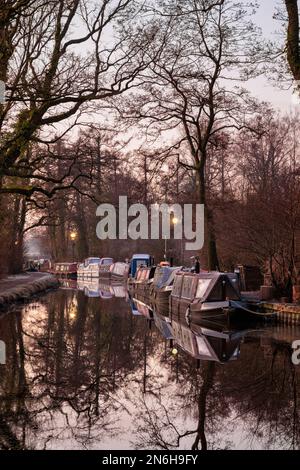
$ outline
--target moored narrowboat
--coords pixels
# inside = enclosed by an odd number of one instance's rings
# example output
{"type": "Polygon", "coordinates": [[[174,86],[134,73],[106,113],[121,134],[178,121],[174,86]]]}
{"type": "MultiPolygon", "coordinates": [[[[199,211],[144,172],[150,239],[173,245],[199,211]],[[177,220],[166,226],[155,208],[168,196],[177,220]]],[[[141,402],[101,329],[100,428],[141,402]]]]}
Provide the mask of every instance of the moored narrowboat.
{"type": "Polygon", "coordinates": [[[151,307],[147,304],[142,301],[141,300],[134,297],[133,299],[132,299],[135,305],[136,310],[139,312],[139,315],[143,316],[149,320],[152,320],[153,318],[153,311],[151,307]]]}
{"type": "Polygon", "coordinates": [[[126,281],[128,277],[130,268],[130,263],[116,262],[110,266],[110,277],[113,282],[115,280],[118,281],[122,280],[126,281]]]}
{"type": "Polygon", "coordinates": [[[64,263],[55,263],[54,265],[53,274],[57,275],[58,277],[75,278],[77,277],[78,270],[78,266],[76,262],[72,263],[66,263],[68,262],[64,263]]]}
{"type": "Polygon", "coordinates": [[[175,275],[174,283],[170,299],[170,308],[172,312],[190,315],[197,313],[207,317],[212,316],[216,317],[227,316],[231,300],[236,301],[240,300],[240,295],[238,285],[238,277],[232,273],[208,272],[196,274],[188,272],[180,272],[175,275]]]}
{"type": "Polygon", "coordinates": [[[147,254],[134,254],[131,259],[130,264],[130,276],[133,280],[136,276],[137,272],[138,271],[140,267],[150,267],[154,265],[154,259],[151,255],[147,254]]]}
{"type": "Polygon", "coordinates": [[[136,275],[135,279],[133,279],[131,286],[132,290],[136,293],[148,299],[150,296],[150,288],[152,284],[155,272],[156,267],[154,266],[150,266],[152,267],[140,267],[137,272],[136,275]]]}
{"type": "Polygon", "coordinates": [[[160,304],[168,304],[170,294],[171,294],[176,273],[181,271],[182,267],[158,266],[156,269],[150,291],[151,300],[155,303],[160,304]]]}
{"type": "Polygon", "coordinates": [[[78,267],[78,277],[83,278],[96,278],[105,277],[110,278],[110,268],[113,263],[113,258],[107,258],[89,257],[82,263],[78,267]]]}

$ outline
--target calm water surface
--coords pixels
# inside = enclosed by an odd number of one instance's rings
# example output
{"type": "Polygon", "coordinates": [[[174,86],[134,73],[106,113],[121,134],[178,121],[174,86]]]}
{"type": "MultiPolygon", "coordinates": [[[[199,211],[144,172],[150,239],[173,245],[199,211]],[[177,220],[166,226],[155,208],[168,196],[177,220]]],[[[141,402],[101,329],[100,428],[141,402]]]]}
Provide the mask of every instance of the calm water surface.
{"type": "Polygon", "coordinates": [[[299,407],[300,391],[300,367],[291,364],[291,341],[300,338],[299,328],[285,326],[245,325],[236,329],[225,325],[205,325],[205,330],[199,325],[187,325],[184,319],[166,316],[157,312],[153,319],[144,304],[130,304],[122,295],[122,289],[115,290],[116,298],[107,293],[102,297],[89,297],[97,294],[92,291],[60,289],[0,317],[0,339],[7,343],[7,364],[0,366],[0,445],[2,449],[192,449],[275,449],[279,448],[300,449],[299,407]]]}

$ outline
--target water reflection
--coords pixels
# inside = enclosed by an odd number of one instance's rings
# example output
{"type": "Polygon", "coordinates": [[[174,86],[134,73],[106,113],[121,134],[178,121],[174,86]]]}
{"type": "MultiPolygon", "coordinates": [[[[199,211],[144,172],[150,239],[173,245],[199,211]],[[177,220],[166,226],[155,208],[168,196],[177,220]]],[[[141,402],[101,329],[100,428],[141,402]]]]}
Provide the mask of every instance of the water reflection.
{"type": "MultiPolygon", "coordinates": [[[[0,337],[7,344],[7,365],[0,365],[0,445],[2,449],[63,448],[115,449],[138,448],[176,449],[257,448],[299,448],[300,438],[298,405],[300,368],[291,363],[291,342],[300,337],[299,327],[267,326],[259,330],[222,324],[187,324],[184,318],[158,311],[133,298],[126,302],[126,292],[116,288],[117,297],[113,297],[113,289],[106,290],[101,286],[100,292],[110,293],[110,297],[86,296],[86,290],[65,287],[0,318],[0,337]]],[[[88,292],[99,292],[91,287],[88,292]]]]}

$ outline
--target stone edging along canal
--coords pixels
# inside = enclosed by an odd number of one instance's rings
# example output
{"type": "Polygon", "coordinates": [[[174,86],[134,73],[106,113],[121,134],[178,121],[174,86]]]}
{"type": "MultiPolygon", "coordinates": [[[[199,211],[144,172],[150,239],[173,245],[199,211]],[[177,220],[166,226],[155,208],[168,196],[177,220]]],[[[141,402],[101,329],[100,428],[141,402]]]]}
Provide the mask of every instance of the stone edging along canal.
{"type": "Polygon", "coordinates": [[[20,301],[29,299],[33,296],[51,289],[57,288],[59,284],[58,280],[52,275],[40,273],[27,273],[22,275],[10,276],[0,280],[0,308],[4,309],[14,303],[20,301]]]}

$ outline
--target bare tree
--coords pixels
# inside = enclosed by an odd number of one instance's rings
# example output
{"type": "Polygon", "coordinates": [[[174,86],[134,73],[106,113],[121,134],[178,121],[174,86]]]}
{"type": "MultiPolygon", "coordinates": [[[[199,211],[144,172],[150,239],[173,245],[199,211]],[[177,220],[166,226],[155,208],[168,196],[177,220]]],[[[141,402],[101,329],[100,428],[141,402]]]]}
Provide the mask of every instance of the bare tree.
{"type": "Polygon", "coordinates": [[[259,49],[256,43],[258,33],[250,18],[250,6],[231,1],[223,2],[209,2],[202,0],[190,0],[183,2],[161,2],[158,8],[156,4],[147,6],[146,24],[151,16],[151,25],[150,30],[154,32],[157,48],[160,52],[142,75],[146,96],[136,95],[128,113],[128,103],[123,114],[126,118],[130,116],[142,122],[147,128],[148,135],[160,135],[161,141],[167,134],[170,150],[174,153],[174,148],[178,148],[183,156],[180,161],[181,165],[190,170],[194,171],[197,179],[197,201],[206,205],[206,220],[208,255],[208,268],[213,269],[219,266],[216,244],[212,209],[207,204],[207,196],[206,167],[210,148],[214,146],[218,135],[230,129],[240,130],[246,126],[248,114],[255,112],[257,106],[245,90],[239,86],[239,82],[259,72],[254,70],[255,58],[259,49]]]}
{"type": "MultiPolygon", "coordinates": [[[[142,51],[146,48],[145,38],[132,44],[132,40],[115,30],[115,36],[108,41],[104,37],[124,15],[126,11],[133,4],[132,0],[121,0],[117,2],[110,0],[101,1],[97,6],[87,0],[74,0],[67,2],[60,0],[53,0],[49,2],[22,0],[7,0],[2,7],[0,20],[0,51],[5,51],[0,54],[1,79],[7,84],[7,103],[0,108],[0,176],[2,193],[18,193],[29,197],[43,188],[44,178],[35,173],[35,166],[24,160],[24,151],[30,142],[51,141],[52,126],[59,124],[61,132],[65,132],[77,123],[78,114],[85,104],[94,101],[98,102],[120,94],[132,86],[138,71],[145,66],[145,55],[142,51]],[[23,188],[18,184],[6,184],[5,177],[30,179],[32,183],[23,188]]],[[[46,192],[49,197],[53,194],[52,187],[63,186],[62,181],[53,180],[51,189],[46,192]]]]}

